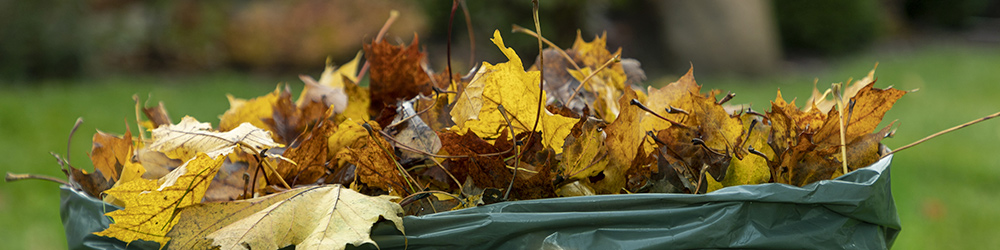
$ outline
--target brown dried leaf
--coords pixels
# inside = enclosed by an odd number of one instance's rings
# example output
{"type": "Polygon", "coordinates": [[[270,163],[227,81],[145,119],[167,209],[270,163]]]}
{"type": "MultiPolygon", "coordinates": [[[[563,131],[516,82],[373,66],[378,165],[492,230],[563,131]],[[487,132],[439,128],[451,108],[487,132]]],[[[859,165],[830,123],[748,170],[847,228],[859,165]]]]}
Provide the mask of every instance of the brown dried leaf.
{"type": "MultiPolygon", "coordinates": [[[[855,103],[852,110],[847,110],[848,114],[844,116],[845,118],[844,126],[846,126],[845,134],[847,142],[853,141],[856,138],[868,134],[873,133],[887,111],[892,107],[894,103],[906,93],[906,91],[891,88],[883,89],[873,88],[874,81],[861,88],[851,100],[855,103]]],[[[833,144],[840,145],[840,133],[839,112],[835,109],[830,111],[823,126],[818,128],[813,138],[813,142],[817,144],[833,144]]]]}
{"type": "Polygon", "coordinates": [[[501,155],[493,156],[479,156],[483,154],[498,153],[503,151],[479,137],[475,132],[470,131],[462,136],[450,131],[445,132],[438,132],[438,136],[442,142],[442,150],[447,152],[451,155],[462,156],[470,156],[462,158],[452,158],[448,159],[448,169],[454,176],[460,180],[471,178],[476,185],[481,188],[506,188],[511,178],[511,170],[506,169],[501,155]]]}
{"type": "MultiPolygon", "coordinates": [[[[370,76],[371,104],[368,111],[376,114],[382,110],[386,105],[395,103],[399,100],[406,100],[421,94],[429,95],[432,93],[431,74],[424,64],[426,54],[419,51],[419,39],[415,33],[413,40],[409,46],[393,46],[383,40],[364,45],[365,56],[370,64],[370,76]]],[[[445,87],[448,83],[439,83],[441,87],[445,87]]]]}
{"type": "MultiPolygon", "coordinates": [[[[315,128],[303,136],[300,142],[294,147],[286,149],[282,156],[292,161],[279,161],[277,168],[279,173],[290,186],[314,184],[324,180],[330,169],[328,139],[334,132],[337,127],[333,122],[327,119],[320,119],[315,128]]],[[[332,117],[333,110],[328,110],[327,115],[332,117]]],[[[277,180],[272,180],[271,183],[277,183],[277,180]]],[[[269,177],[276,178],[274,175],[269,177]]]]}
{"type": "MultiPolygon", "coordinates": [[[[360,139],[367,142],[359,148],[346,148],[346,152],[342,151],[335,157],[344,159],[350,163],[356,165],[356,173],[359,180],[369,186],[381,189],[392,195],[401,196],[405,196],[414,192],[404,176],[405,172],[401,172],[398,167],[393,150],[388,142],[376,133],[375,137],[369,136],[360,139]]],[[[369,122],[372,126],[372,130],[376,131],[380,130],[377,123],[369,122]]]]}

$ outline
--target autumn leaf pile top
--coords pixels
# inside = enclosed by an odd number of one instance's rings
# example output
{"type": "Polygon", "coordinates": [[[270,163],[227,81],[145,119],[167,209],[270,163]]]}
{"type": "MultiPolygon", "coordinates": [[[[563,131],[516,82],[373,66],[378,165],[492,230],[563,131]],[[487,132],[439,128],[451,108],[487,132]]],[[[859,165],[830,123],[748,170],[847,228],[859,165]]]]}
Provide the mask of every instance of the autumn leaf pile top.
{"type": "Polygon", "coordinates": [[[503,201],[568,196],[648,192],[705,193],[727,186],[774,182],[799,185],[843,175],[845,162],[848,171],[872,164],[881,156],[879,141],[892,133],[889,127],[876,129],[884,114],[905,91],[874,88],[873,72],[839,92],[839,84],[825,94],[815,91],[802,111],[779,94],[766,114],[724,105],[734,96],[717,90],[702,92],[691,70],[675,82],[643,91],[637,86],[645,78],[636,60],[620,58],[621,48],[611,54],[602,35],[587,43],[579,38],[568,51],[552,47],[542,52],[545,56],[528,69],[497,31],[491,39],[508,61],[495,64],[484,62],[467,78],[434,72],[427,66],[416,37],[408,47],[377,40],[363,47],[371,78],[368,87],[358,85],[360,56],[338,68],[329,62],[319,80],[301,75],[305,88],[294,102],[288,87],[279,86],[272,92],[246,101],[229,95],[230,109],[220,116],[219,128],[186,117],[174,125],[163,106],[136,108],[147,116],[139,122],[142,129],[135,138],[129,131],[121,138],[98,131],[91,156],[96,170],[93,174],[72,167],[71,179],[76,187],[125,209],[108,213],[115,223],[99,234],[128,242],[139,239],[158,242],[171,248],[278,248],[289,245],[342,248],[347,244],[368,244],[370,225],[380,218],[391,220],[402,231],[401,214],[419,215],[503,201]],[[547,105],[537,115],[539,98],[547,105]]]}

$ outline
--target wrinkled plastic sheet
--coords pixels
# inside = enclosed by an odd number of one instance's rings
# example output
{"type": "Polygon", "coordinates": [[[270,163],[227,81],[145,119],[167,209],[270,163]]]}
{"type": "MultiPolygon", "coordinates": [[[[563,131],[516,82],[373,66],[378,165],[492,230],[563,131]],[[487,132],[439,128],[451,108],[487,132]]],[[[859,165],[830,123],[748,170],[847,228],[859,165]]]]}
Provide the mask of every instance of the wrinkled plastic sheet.
{"type": "MultiPolygon", "coordinates": [[[[691,249],[716,248],[811,249],[844,248],[849,249],[889,249],[901,229],[891,192],[890,177],[891,155],[874,164],[831,180],[824,180],[801,187],[774,183],[728,187],[708,194],[640,194],[573,197],[505,202],[472,208],[420,216],[404,216],[405,236],[387,222],[376,223],[371,235],[381,249],[691,249]]],[[[70,249],[126,249],[124,242],[90,234],[105,229],[110,222],[103,213],[120,209],[63,186],[61,213],[70,249]]],[[[157,244],[148,242],[133,242],[128,249],[158,249],[157,244]]],[[[377,249],[372,244],[366,244],[357,249],[377,249]]]]}

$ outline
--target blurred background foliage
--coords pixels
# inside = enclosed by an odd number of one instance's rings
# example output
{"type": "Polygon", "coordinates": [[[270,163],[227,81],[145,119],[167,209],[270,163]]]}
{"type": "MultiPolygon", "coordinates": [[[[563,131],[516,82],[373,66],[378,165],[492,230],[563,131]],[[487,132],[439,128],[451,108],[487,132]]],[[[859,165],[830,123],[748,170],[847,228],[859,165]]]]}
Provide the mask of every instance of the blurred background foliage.
{"type": "MultiPolygon", "coordinates": [[[[276,82],[287,82],[295,90],[302,89],[297,74],[319,75],[328,56],[336,63],[348,62],[364,44],[372,41],[393,8],[402,14],[386,35],[386,41],[407,45],[417,33],[433,70],[444,71],[450,1],[323,0],[261,1],[127,0],[35,1],[0,0],[0,149],[7,157],[0,165],[2,171],[62,176],[48,151],[64,152],[68,131],[77,116],[87,119],[70,148],[77,168],[92,169],[86,156],[94,129],[122,134],[134,111],[130,95],[137,93],[151,105],[163,100],[175,119],[187,114],[211,123],[228,108],[225,93],[248,99],[272,91],[276,82]]],[[[674,80],[694,64],[699,84],[740,93],[734,101],[754,104],[755,110],[765,109],[779,87],[787,98],[807,96],[816,78],[820,86],[864,75],[878,61],[878,87],[893,85],[901,89],[924,89],[901,99],[885,120],[899,119],[902,124],[896,138],[885,141],[889,147],[898,147],[945,128],[997,111],[1000,70],[1000,0],[771,0],[635,1],[617,0],[541,1],[542,35],[564,48],[570,47],[578,32],[587,41],[606,31],[610,49],[622,47],[624,56],[638,59],[649,76],[648,84],[659,86],[674,80]]],[[[994,120],[942,137],[904,152],[894,160],[893,187],[904,229],[896,245],[898,249],[989,249],[1000,245],[995,233],[1000,218],[1000,158],[996,157],[1000,132],[994,120]]],[[[474,63],[506,61],[489,39],[496,28],[527,63],[533,61],[538,49],[535,38],[510,32],[513,24],[533,29],[530,1],[471,0],[467,3],[474,39],[470,41],[464,13],[456,13],[451,40],[455,73],[467,71],[474,63]]],[[[66,247],[58,217],[58,191],[52,183],[27,181],[0,185],[0,249],[62,249],[66,247]]]]}
{"type": "MultiPolygon", "coordinates": [[[[401,11],[401,18],[389,31],[388,41],[406,43],[419,33],[434,68],[444,68],[450,1],[352,1],[348,0],[232,1],[157,0],[19,1],[0,1],[0,78],[6,82],[56,77],[70,77],[153,72],[208,72],[223,69],[280,74],[297,73],[320,68],[328,55],[338,62],[346,61],[358,51],[361,44],[373,40],[392,8],[401,11]]],[[[952,32],[976,29],[1000,16],[1000,3],[987,0],[889,0],[803,1],[785,0],[725,1],[648,1],[590,0],[586,1],[541,1],[543,35],[562,47],[570,47],[578,29],[586,40],[607,31],[609,47],[625,47],[624,56],[639,59],[648,68],[683,69],[690,62],[707,71],[750,75],[774,73],[784,59],[841,56],[865,50],[878,41],[907,39],[930,32],[952,32]]],[[[476,61],[500,58],[488,39],[495,28],[513,37],[508,43],[526,59],[532,59],[536,46],[525,34],[509,34],[512,24],[533,28],[530,5],[517,1],[469,1],[466,5],[471,16],[476,61]]],[[[459,10],[455,19],[452,39],[455,69],[469,69],[471,47],[464,14],[459,10]]]]}

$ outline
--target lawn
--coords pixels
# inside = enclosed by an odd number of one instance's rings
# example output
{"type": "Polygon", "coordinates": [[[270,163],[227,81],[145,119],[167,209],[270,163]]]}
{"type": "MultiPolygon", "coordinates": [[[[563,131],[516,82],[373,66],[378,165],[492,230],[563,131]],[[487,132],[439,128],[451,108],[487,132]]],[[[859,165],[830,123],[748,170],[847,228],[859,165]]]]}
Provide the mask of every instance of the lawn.
{"type": "MultiPolygon", "coordinates": [[[[90,138],[96,129],[114,133],[124,133],[126,121],[135,132],[133,94],[137,93],[145,100],[151,95],[153,102],[163,101],[175,121],[186,114],[217,125],[217,116],[227,109],[226,92],[245,99],[270,92],[278,80],[288,81],[298,88],[300,83],[292,75],[277,79],[247,76],[232,73],[192,76],[122,76],[62,81],[49,81],[3,85],[0,95],[0,150],[7,158],[0,166],[4,172],[31,173],[63,177],[48,151],[65,155],[67,134],[78,116],[86,121],[75,136],[71,150],[72,164],[88,170],[92,168],[86,153],[90,150],[90,138]]],[[[886,116],[886,121],[898,119],[899,129],[895,137],[882,141],[893,149],[935,132],[1000,110],[1000,71],[1000,49],[960,47],[942,44],[923,47],[912,51],[874,52],[837,60],[824,66],[801,69],[749,79],[695,74],[705,89],[716,88],[735,92],[738,96],[730,103],[752,103],[756,110],[766,110],[777,89],[781,89],[785,98],[799,97],[798,105],[810,93],[814,77],[818,78],[821,86],[863,76],[879,61],[877,87],[893,86],[906,90],[918,88],[922,90],[904,96],[886,116]]],[[[904,229],[895,244],[896,249],[980,249],[1000,246],[1000,237],[995,236],[1000,219],[1000,159],[994,153],[1000,151],[1000,120],[992,120],[938,138],[900,153],[894,158],[892,175],[894,195],[904,229]]],[[[0,226],[0,240],[7,249],[64,249],[66,245],[59,216],[59,192],[56,184],[39,181],[0,183],[0,226]]],[[[683,70],[668,73],[682,74],[683,70]]]]}

